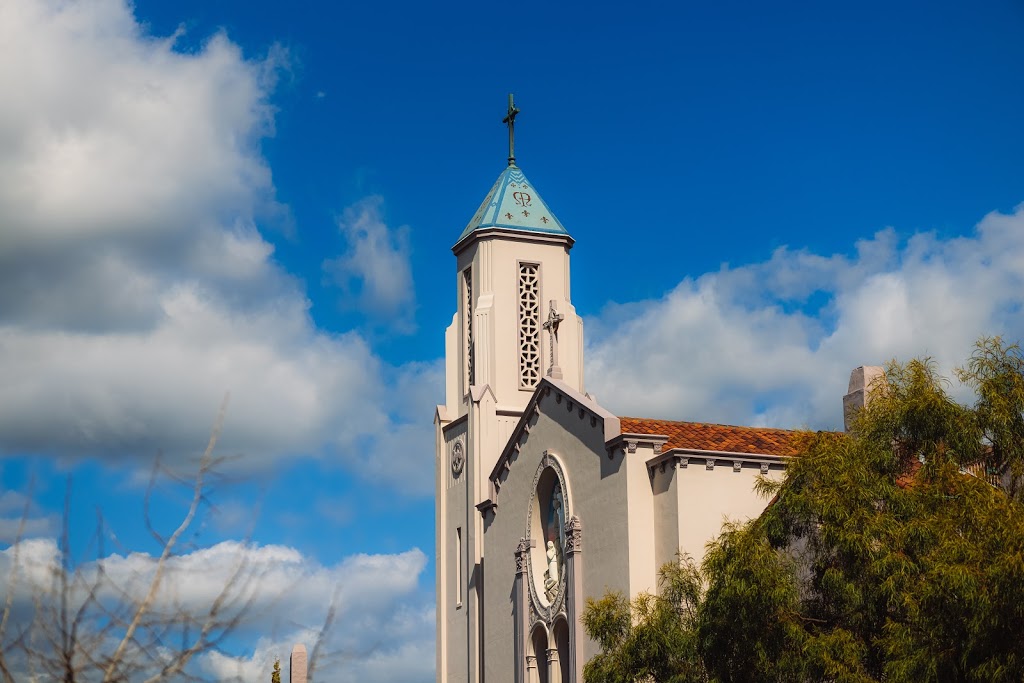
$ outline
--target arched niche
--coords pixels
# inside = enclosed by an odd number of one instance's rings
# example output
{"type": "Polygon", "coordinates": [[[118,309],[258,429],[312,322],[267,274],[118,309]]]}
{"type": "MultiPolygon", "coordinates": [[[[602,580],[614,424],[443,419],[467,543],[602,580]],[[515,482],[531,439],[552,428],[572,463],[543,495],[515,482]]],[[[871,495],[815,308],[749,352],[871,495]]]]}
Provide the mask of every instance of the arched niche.
{"type": "Polygon", "coordinates": [[[557,651],[560,677],[560,683],[570,683],[569,631],[567,621],[564,614],[560,614],[555,620],[551,630],[551,637],[553,644],[557,651]]]}
{"type": "Polygon", "coordinates": [[[549,634],[544,624],[538,622],[534,627],[531,633],[528,655],[527,679],[528,683],[549,683],[549,676],[547,658],[547,651],[549,647],[549,634]]]}
{"type": "Polygon", "coordinates": [[[567,523],[571,516],[571,498],[564,469],[559,459],[549,452],[545,452],[534,477],[532,498],[528,509],[527,538],[530,542],[529,589],[531,600],[536,611],[546,623],[550,624],[555,615],[564,609],[567,553],[567,523]]]}

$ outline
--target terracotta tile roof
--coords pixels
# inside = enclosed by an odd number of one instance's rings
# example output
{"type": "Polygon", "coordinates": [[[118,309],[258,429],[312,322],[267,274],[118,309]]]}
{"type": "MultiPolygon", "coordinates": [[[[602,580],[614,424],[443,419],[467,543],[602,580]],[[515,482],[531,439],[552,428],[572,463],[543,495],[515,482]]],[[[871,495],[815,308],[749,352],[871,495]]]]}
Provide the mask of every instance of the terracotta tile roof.
{"type": "Polygon", "coordinates": [[[798,453],[800,437],[806,432],[768,428],[750,427],[626,417],[621,417],[620,422],[621,433],[668,436],[668,440],[663,449],[683,448],[699,450],[790,456],[798,453]]]}
{"type": "Polygon", "coordinates": [[[906,463],[906,467],[904,473],[898,476],[896,480],[897,486],[902,489],[906,489],[912,486],[918,472],[923,466],[919,460],[915,459],[911,459],[906,463]]]}
{"type": "MultiPolygon", "coordinates": [[[[968,463],[960,468],[962,473],[973,476],[986,482],[993,486],[1001,488],[1004,484],[1002,477],[998,474],[989,470],[984,462],[968,463]]],[[[907,464],[904,473],[897,477],[896,484],[903,489],[907,489],[913,486],[919,471],[923,468],[923,464],[915,458],[910,460],[907,464]]]]}

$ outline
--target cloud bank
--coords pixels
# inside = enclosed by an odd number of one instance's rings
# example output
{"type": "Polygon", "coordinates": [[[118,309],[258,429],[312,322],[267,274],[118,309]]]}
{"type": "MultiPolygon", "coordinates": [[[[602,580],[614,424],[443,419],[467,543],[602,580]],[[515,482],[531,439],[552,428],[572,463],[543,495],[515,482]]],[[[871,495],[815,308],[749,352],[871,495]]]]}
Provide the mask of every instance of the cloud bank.
{"type": "MultiPolygon", "coordinates": [[[[330,680],[396,681],[427,681],[433,679],[433,608],[432,597],[417,587],[427,561],[420,549],[386,555],[353,554],[332,566],[325,566],[287,546],[247,545],[229,541],[173,558],[153,608],[154,613],[189,614],[201,620],[225,587],[231,585],[230,594],[242,598],[229,604],[246,607],[234,630],[221,649],[203,653],[194,664],[192,672],[216,680],[261,680],[268,676],[275,658],[281,657],[285,672],[292,644],[302,642],[311,654],[331,605],[337,614],[320,647],[319,678],[330,680]]],[[[0,590],[12,596],[17,627],[31,623],[31,612],[54,598],[52,568],[60,561],[60,552],[53,538],[27,540],[0,552],[0,590]]],[[[105,557],[98,599],[111,612],[128,597],[140,602],[153,578],[155,558],[143,552],[105,557]]],[[[70,605],[75,610],[84,598],[84,587],[94,585],[98,566],[95,562],[80,566],[78,590],[72,590],[70,605]]],[[[84,619],[82,639],[93,621],[84,619]]],[[[106,639],[113,645],[119,632],[106,639]]],[[[88,613],[99,616],[98,607],[88,613]]]]}
{"type": "MultiPolygon", "coordinates": [[[[264,467],[280,457],[335,454],[363,474],[381,469],[372,446],[378,434],[412,431],[429,444],[429,424],[418,429],[423,407],[404,413],[388,406],[396,386],[440,387],[436,367],[387,367],[358,332],[326,333],[313,325],[302,284],[274,263],[273,246],[262,237],[259,225],[283,214],[260,142],[273,133],[272,91],[287,54],[276,48],[252,60],[224,34],[213,35],[198,50],[177,50],[176,37],[149,36],[123,0],[12,0],[0,6],[0,91],[15,94],[0,111],[0,371],[0,452],[150,458],[160,451],[170,458],[190,456],[202,448],[224,393],[231,392],[231,403],[220,444],[223,452],[243,454],[243,466],[264,467]]],[[[375,218],[379,200],[346,213],[354,251],[340,261],[347,273],[358,266],[366,304],[396,308],[411,303],[408,250],[375,218]],[[380,287],[380,269],[404,275],[397,290],[380,287]]],[[[430,459],[420,459],[416,475],[402,479],[417,494],[430,491],[430,459]]]]}
{"type": "Polygon", "coordinates": [[[1024,340],[1024,208],[1023,204],[1010,214],[990,212],[968,236],[943,240],[933,233],[918,233],[902,240],[892,228],[856,243],[853,256],[825,256],[781,247],[766,261],[685,279],[661,299],[609,306],[588,323],[587,384],[613,411],[678,419],[789,427],[842,428],[841,402],[852,369],[860,365],[880,365],[894,358],[932,357],[946,374],[969,357],[974,342],[982,335],[1001,335],[1010,340],[1024,340]]]}

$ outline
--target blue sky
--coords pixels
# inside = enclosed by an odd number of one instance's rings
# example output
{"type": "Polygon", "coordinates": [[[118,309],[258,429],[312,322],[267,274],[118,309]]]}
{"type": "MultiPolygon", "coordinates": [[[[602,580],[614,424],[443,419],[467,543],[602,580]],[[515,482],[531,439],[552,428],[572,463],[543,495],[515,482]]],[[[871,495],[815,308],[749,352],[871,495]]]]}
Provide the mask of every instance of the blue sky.
{"type": "MultiPolygon", "coordinates": [[[[432,681],[432,406],[441,400],[443,331],[455,308],[453,243],[505,163],[507,136],[501,123],[508,91],[516,94],[518,163],[578,242],[573,250],[573,302],[587,325],[587,385],[612,411],[680,419],[834,429],[850,368],[928,353],[948,372],[982,333],[1024,339],[1024,131],[1024,6],[1018,2],[820,3],[609,3],[571,4],[160,2],[9,0],[0,11],[0,267],[0,473],[0,541],[8,542],[32,483],[29,534],[51,553],[68,475],[72,476],[72,549],[83,563],[94,557],[95,508],[106,518],[106,552],[155,552],[142,521],[142,495],[154,457],[183,472],[203,447],[225,391],[231,397],[218,452],[232,457],[191,540],[197,549],[249,538],[266,561],[287,548],[293,578],[321,587],[365,577],[375,588],[344,599],[335,641],[337,676],[432,681]]],[[[209,677],[258,669],[321,618],[311,609],[252,624],[226,656],[199,663],[209,677]]],[[[159,526],[180,518],[182,492],[163,480],[152,511],[159,526]]]]}

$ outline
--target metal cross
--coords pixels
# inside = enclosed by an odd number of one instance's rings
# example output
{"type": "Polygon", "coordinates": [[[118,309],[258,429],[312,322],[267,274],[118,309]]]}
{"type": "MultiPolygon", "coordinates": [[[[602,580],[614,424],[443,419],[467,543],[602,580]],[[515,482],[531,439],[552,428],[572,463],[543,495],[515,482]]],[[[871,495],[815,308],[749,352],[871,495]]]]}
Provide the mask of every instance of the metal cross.
{"type": "Polygon", "coordinates": [[[511,166],[515,164],[514,143],[514,120],[516,116],[520,111],[513,103],[513,94],[510,93],[508,110],[506,115],[502,122],[508,126],[509,134],[509,150],[508,165],[511,166]]]}
{"type": "Polygon", "coordinates": [[[547,320],[543,324],[543,328],[549,331],[550,347],[550,361],[547,375],[556,379],[562,379],[562,373],[560,368],[557,363],[557,332],[560,322],[564,319],[564,315],[557,312],[555,308],[555,300],[550,300],[549,305],[549,312],[547,320]]]}

